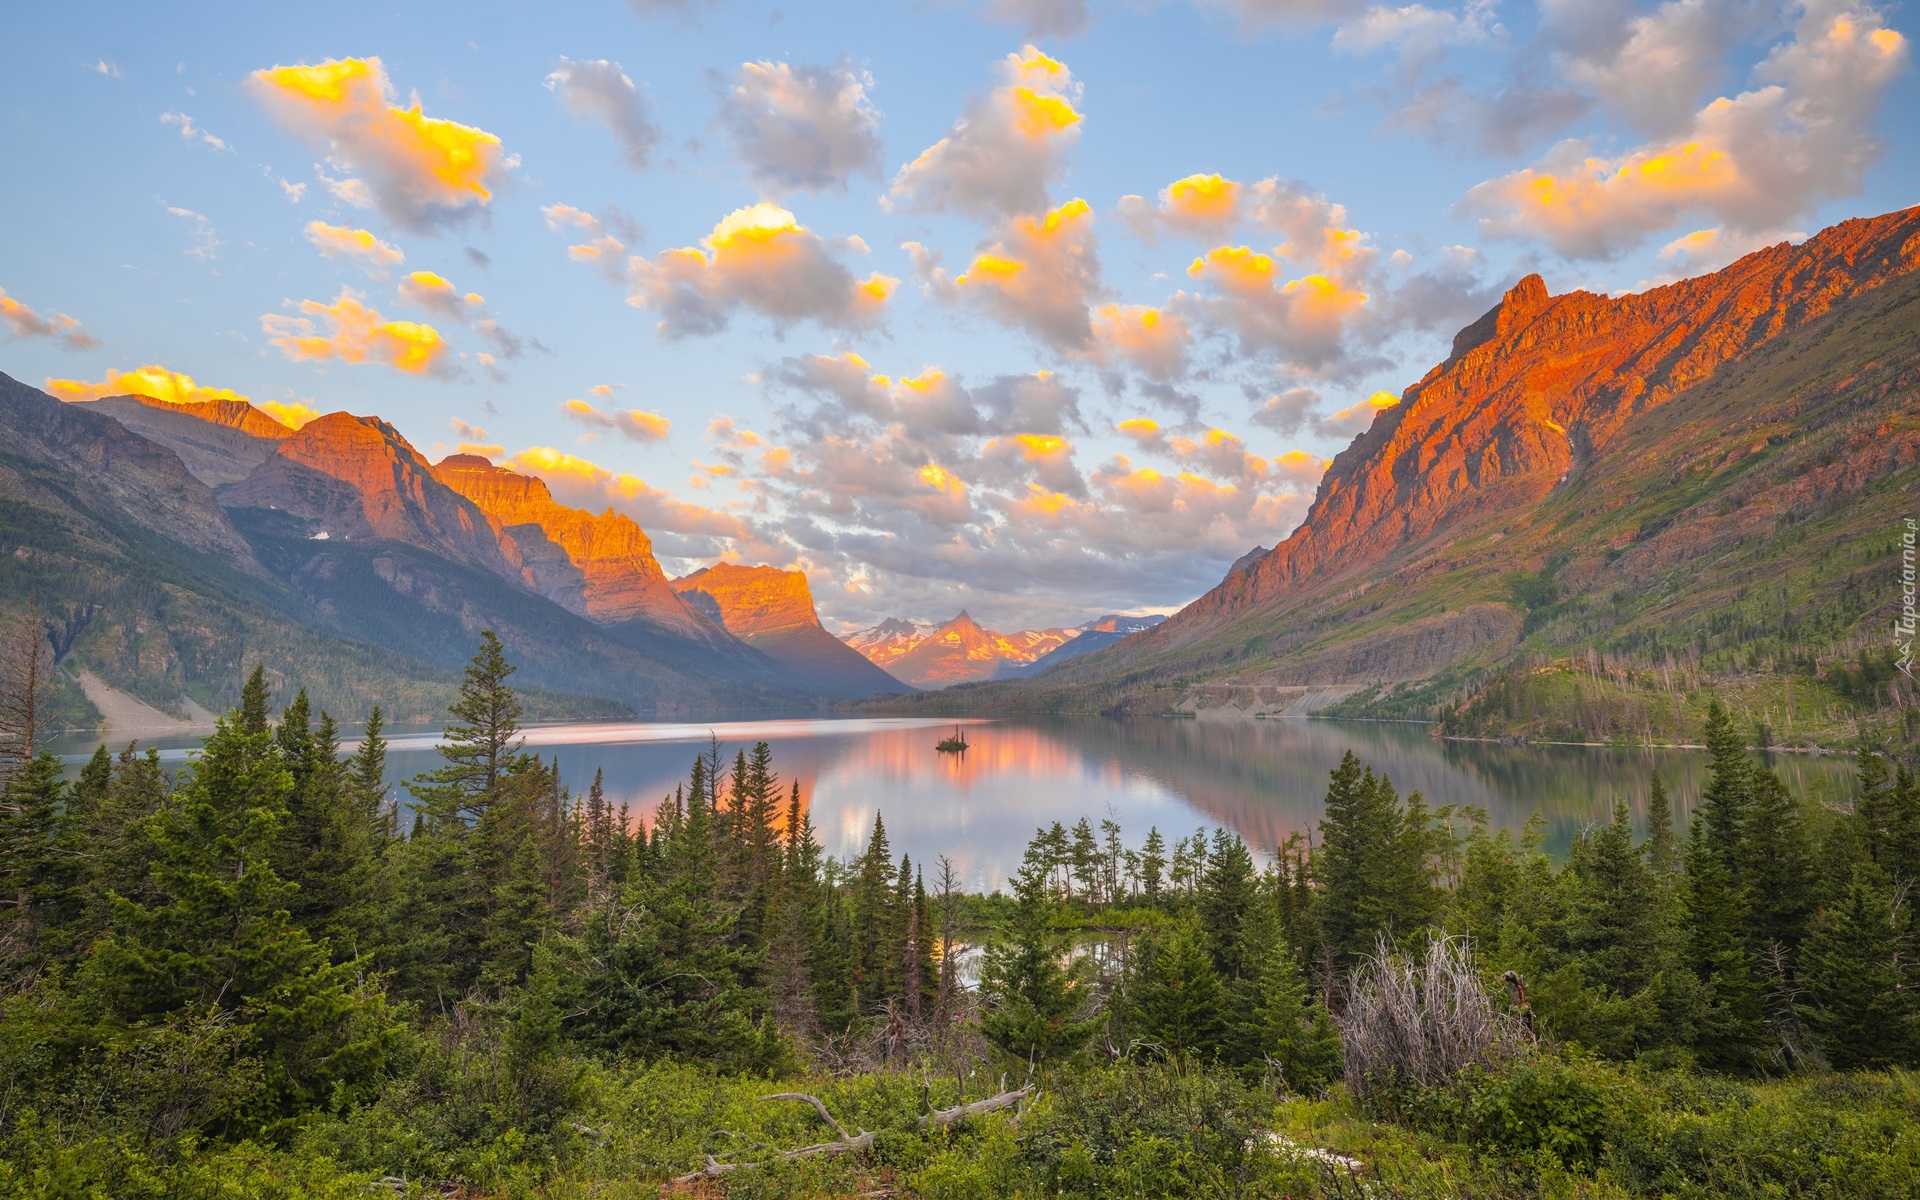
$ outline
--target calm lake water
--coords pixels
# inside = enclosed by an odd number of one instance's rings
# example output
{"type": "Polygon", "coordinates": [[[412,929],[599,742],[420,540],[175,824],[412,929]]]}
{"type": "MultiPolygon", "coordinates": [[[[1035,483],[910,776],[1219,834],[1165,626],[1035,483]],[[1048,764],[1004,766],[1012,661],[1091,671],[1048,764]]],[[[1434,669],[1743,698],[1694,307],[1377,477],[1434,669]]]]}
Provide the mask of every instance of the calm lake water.
{"type": "MultiPolygon", "coordinates": [[[[1221,825],[1267,850],[1318,822],[1329,772],[1348,749],[1390,777],[1403,794],[1419,789],[1430,805],[1480,805],[1495,825],[1518,829],[1536,809],[1547,820],[1549,849],[1562,853],[1580,827],[1609,817],[1615,797],[1625,797],[1642,822],[1650,772],[1659,767],[1684,821],[1705,777],[1703,752],[1432,741],[1419,725],[1294,719],[1231,722],[1150,718],[1120,720],[1093,717],[963,721],[972,747],[963,757],[939,754],[932,748],[954,722],[913,719],[790,719],[679,723],[580,724],[536,727],[526,731],[527,750],[558,760],[567,784],[579,795],[601,769],[609,796],[647,818],[714,735],[729,762],[737,749],[767,740],[784,785],[797,778],[827,852],[844,859],[862,851],[876,815],[883,815],[894,849],[929,867],[944,852],[972,887],[993,889],[1005,880],[1037,826],[1113,816],[1135,847],[1155,825],[1168,839],[1221,825]]],[[[1797,793],[1837,802],[1851,799],[1856,785],[1851,759],[1782,754],[1771,761],[1797,793]]],[[[393,730],[389,774],[395,783],[438,764],[437,730],[393,730]]],[[[156,740],[172,764],[183,763],[196,739],[176,737],[156,740]]],[[[75,767],[100,739],[75,737],[57,747],[75,767]]]]}

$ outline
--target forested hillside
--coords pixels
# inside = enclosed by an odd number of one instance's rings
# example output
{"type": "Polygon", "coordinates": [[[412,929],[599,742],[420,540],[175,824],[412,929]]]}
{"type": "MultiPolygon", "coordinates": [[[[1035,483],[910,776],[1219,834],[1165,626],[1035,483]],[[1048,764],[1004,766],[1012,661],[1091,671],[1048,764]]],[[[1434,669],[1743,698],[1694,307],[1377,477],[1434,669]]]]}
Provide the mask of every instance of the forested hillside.
{"type": "Polygon", "coordinates": [[[653,1196],[664,1190],[742,1196],[1912,1196],[1920,1178],[1920,972],[1910,894],[1920,856],[1920,790],[1908,766],[1864,754],[1860,800],[1845,812],[1809,803],[1749,755],[1724,708],[1710,709],[1711,780],[1689,822],[1679,823],[1656,776],[1642,842],[1624,805],[1552,862],[1535,831],[1490,830],[1484,812],[1429,808],[1349,755],[1330,778],[1319,828],[1279,846],[1248,846],[1230,832],[1127,831],[1109,820],[1038,830],[1006,894],[964,894],[947,863],[894,859],[882,816],[856,859],[823,854],[800,786],[783,781],[767,747],[710,747],[652,813],[633,813],[520,747],[512,665],[486,633],[451,713],[439,767],[389,792],[379,725],[343,759],[332,720],[301,696],[273,697],[259,669],[188,767],[170,774],[153,753],[98,751],[70,781],[43,745],[45,644],[36,631],[9,641],[0,709],[5,801],[0,820],[0,1196],[653,1196]]]}

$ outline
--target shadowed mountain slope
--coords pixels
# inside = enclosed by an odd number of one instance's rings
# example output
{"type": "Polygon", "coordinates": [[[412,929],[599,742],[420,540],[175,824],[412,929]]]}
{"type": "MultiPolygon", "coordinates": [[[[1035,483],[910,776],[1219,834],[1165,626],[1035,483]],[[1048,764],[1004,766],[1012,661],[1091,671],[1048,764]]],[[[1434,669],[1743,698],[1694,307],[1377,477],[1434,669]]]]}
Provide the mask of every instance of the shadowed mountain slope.
{"type": "Polygon", "coordinates": [[[110,416],[132,432],[174,451],[193,475],[211,488],[240,481],[275,452],[278,442],[292,435],[294,431],[252,405],[239,401],[217,400],[176,405],[137,394],[80,402],[78,406],[110,416]]]}

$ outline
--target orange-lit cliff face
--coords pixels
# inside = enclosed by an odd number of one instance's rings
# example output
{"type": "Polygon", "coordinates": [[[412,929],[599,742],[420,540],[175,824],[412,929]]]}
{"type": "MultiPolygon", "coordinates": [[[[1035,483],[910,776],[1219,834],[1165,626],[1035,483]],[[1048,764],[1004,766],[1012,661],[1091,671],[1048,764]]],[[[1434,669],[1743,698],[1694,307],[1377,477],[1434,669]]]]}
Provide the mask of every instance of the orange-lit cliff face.
{"type": "Polygon", "coordinates": [[[221,502],[228,507],[271,507],[301,519],[331,539],[386,539],[407,543],[515,580],[520,577],[519,567],[503,551],[500,529],[478,507],[436,479],[428,462],[392,426],[378,419],[337,412],[318,418],[280,441],[274,453],[241,481],[221,490],[221,502]]]}
{"type": "Polygon", "coordinates": [[[963,611],[948,623],[916,640],[892,639],[875,643],[877,663],[883,664],[891,675],[919,687],[944,687],[959,683],[993,679],[1005,666],[1029,663],[1069,640],[1074,635],[1063,629],[1002,634],[983,628],[963,611]]]}
{"type": "Polygon", "coordinates": [[[650,539],[636,522],[610,509],[599,515],[557,504],[544,481],[496,466],[483,457],[461,454],[445,458],[433,468],[436,478],[478,506],[503,527],[506,537],[518,545],[529,585],[562,605],[603,625],[637,620],[706,641],[718,632],[715,626],[690,610],[674,592],[654,556],[650,539]],[[555,555],[543,542],[559,550],[555,555]]]}
{"type": "Polygon", "coordinates": [[[173,404],[136,393],[75,402],[78,406],[110,416],[130,431],[175,451],[194,476],[211,488],[238,482],[273,454],[279,442],[293,434],[293,429],[243,400],[214,400],[173,404]]]}
{"type": "Polygon", "coordinates": [[[1844,299],[1871,290],[1920,266],[1920,208],[1836,225],[1797,247],[1781,243],[1711,274],[1633,295],[1611,297],[1580,292],[1549,296],[1539,276],[1529,276],[1455,339],[1453,352],[1334,460],[1302,525],[1279,546],[1140,640],[1140,654],[1181,647],[1248,612],[1301,603],[1373,563],[1401,559],[1509,521],[1582,473],[1635,416],[1657,407],[1773,337],[1812,322],[1844,299]]]}
{"type": "Polygon", "coordinates": [[[723,623],[727,631],[801,674],[812,684],[839,695],[864,696],[875,692],[904,690],[895,678],[862,657],[857,651],[825,631],[820,625],[805,573],[762,565],[751,567],[721,563],[672,581],[673,588],[694,607],[723,623]]]}

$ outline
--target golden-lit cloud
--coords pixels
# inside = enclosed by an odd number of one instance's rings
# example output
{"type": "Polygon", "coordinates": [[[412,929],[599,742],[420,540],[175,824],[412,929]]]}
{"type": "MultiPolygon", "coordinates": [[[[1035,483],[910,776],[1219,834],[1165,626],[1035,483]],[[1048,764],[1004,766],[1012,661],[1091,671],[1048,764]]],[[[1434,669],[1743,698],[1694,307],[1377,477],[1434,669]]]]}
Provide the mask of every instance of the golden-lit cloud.
{"type": "Polygon", "coordinates": [[[331,259],[347,258],[359,262],[370,274],[383,275],[386,269],[404,263],[404,254],[399,248],[380,239],[368,230],[333,225],[316,220],[305,226],[305,235],[324,257],[331,259]]]}
{"type": "Polygon", "coordinates": [[[549,447],[532,446],[515,454],[501,465],[544,480],[560,502],[597,512],[610,508],[630,516],[652,535],[662,532],[748,540],[754,534],[744,521],[730,513],[681,501],[630,473],[613,471],[587,459],[549,447]]]}
{"type": "Polygon", "coordinates": [[[484,310],[486,300],[478,294],[471,292],[462,293],[448,280],[434,272],[422,270],[410,273],[399,280],[398,293],[403,300],[434,313],[464,322],[473,314],[484,310]]]}
{"type": "Polygon", "coordinates": [[[405,109],[394,103],[394,90],[378,57],[272,67],[252,73],[247,84],[284,128],[325,149],[339,168],[357,173],[343,195],[370,203],[397,226],[426,230],[486,206],[513,166],[494,134],[450,120],[426,116],[416,95],[405,109]]]}
{"type": "Polygon", "coordinates": [[[1119,214],[1140,237],[1152,241],[1162,230],[1199,237],[1223,238],[1242,220],[1243,186],[1214,172],[1210,175],[1194,174],[1176,181],[1160,192],[1157,205],[1138,195],[1122,196],[1118,206],[1119,214]]]}
{"type": "Polygon", "coordinates": [[[1313,273],[1283,282],[1275,258],[1243,246],[1221,246],[1194,260],[1187,272],[1193,279],[1214,286],[1218,296],[1205,303],[1211,315],[1238,336],[1243,352],[1278,351],[1307,366],[1320,366],[1338,357],[1348,324],[1360,314],[1369,296],[1327,274],[1313,273]]]}
{"type": "Polygon", "coordinates": [[[434,327],[409,321],[390,321],[366,305],[349,290],[343,289],[331,305],[308,299],[298,303],[295,314],[264,314],[260,322],[270,341],[291,361],[328,361],[336,359],[353,364],[380,363],[410,374],[443,373],[449,346],[434,327]]]}
{"type": "Polygon", "coordinates": [[[90,349],[98,345],[98,341],[86,332],[79,321],[63,313],[53,313],[43,316],[27,305],[9,295],[4,288],[0,288],[0,321],[4,321],[10,338],[21,339],[46,337],[61,341],[68,349],[81,350],[90,349]]]}
{"type": "MultiPolygon", "coordinates": [[[[839,328],[863,328],[878,324],[898,280],[875,272],[862,281],[835,256],[826,241],[799,223],[792,213],[773,204],[763,203],[736,210],[720,221],[700,246],[664,250],[650,260],[634,255],[625,263],[630,303],[659,312],[658,332],[669,339],[724,330],[735,310],[743,307],[767,317],[782,328],[806,319],[839,328]]],[[[624,249],[610,238],[611,245],[574,246],[569,253],[578,260],[591,262],[624,249]]]]}
{"type": "Polygon", "coordinates": [[[1186,374],[1186,357],[1192,341],[1192,334],[1185,316],[1176,311],[1144,305],[1122,305],[1108,304],[1094,309],[1090,315],[1093,341],[1101,360],[1129,363],[1151,379],[1165,381],[1178,378],[1186,374]]]}
{"type": "Polygon", "coordinates": [[[46,379],[45,390],[63,401],[83,401],[133,394],[172,404],[186,404],[220,400],[250,403],[249,398],[232,390],[201,387],[189,376],[155,364],[151,364],[129,371],[110,370],[105,379],[97,384],[68,379],[46,379]]]}
{"type": "Polygon", "coordinates": [[[1033,214],[1047,207],[1047,186],[1064,171],[1065,155],[1077,140],[1084,117],[1077,108],[1081,90],[1066,65],[1030,45],[1001,61],[1002,84],[971,104],[947,134],[899,171],[888,194],[889,203],[915,211],[954,211],[983,215],[1033,214]]]}
{"type": "Polygon", "coordinates": [[[1884,152],[1871,124],[1887,89],[1906,64],[1910,44],[1877,11],[1859,4],[1810,3],[1802,10],[1792,42],[1779,46],[1754,70],[1756,86],[1731,98],[1721,97],[1697,111],[1684,131],[1612,156],[1598,155],[1585,141],[1563,141],[1536,164],[1480,184],[1468,192],[1461,207],[1481,215],[1481,229],[1486,236],[1538,238],[1569,259],[1607,259],[1699,211],[1733,232],[1749,234],[1785,228],[1821,201],[1858,192],[1866,169],[1884,152]]]}
{"type": "Polygon", "coordinates": [[[576,398],[565,401],[559,408],[563,416],[595,429],[609,431],[636,442],[649,443],[664,441],[670,433],[670,421],[665,417],[638,409],[601,409],[586,401],[576,398]]]}
{"type": "Polygon", "coordinates": [[[255,406],[288,427],[298,429],[315,419],[320,415],[315,409],[304,403],[267,400],[256,402],[255,406]]]}
{"type": "Polygon", "coordinates": [[[978,305],[998,322],[1024,330],[1055,349],[1086,351],[1093,337],[1087,306],[1101,288],[1092,210],[1084,200],[1074,199],[1040,216],[1018,216],[1001,223],[986,245],[952,282],[953,295],[978,305]]]}

